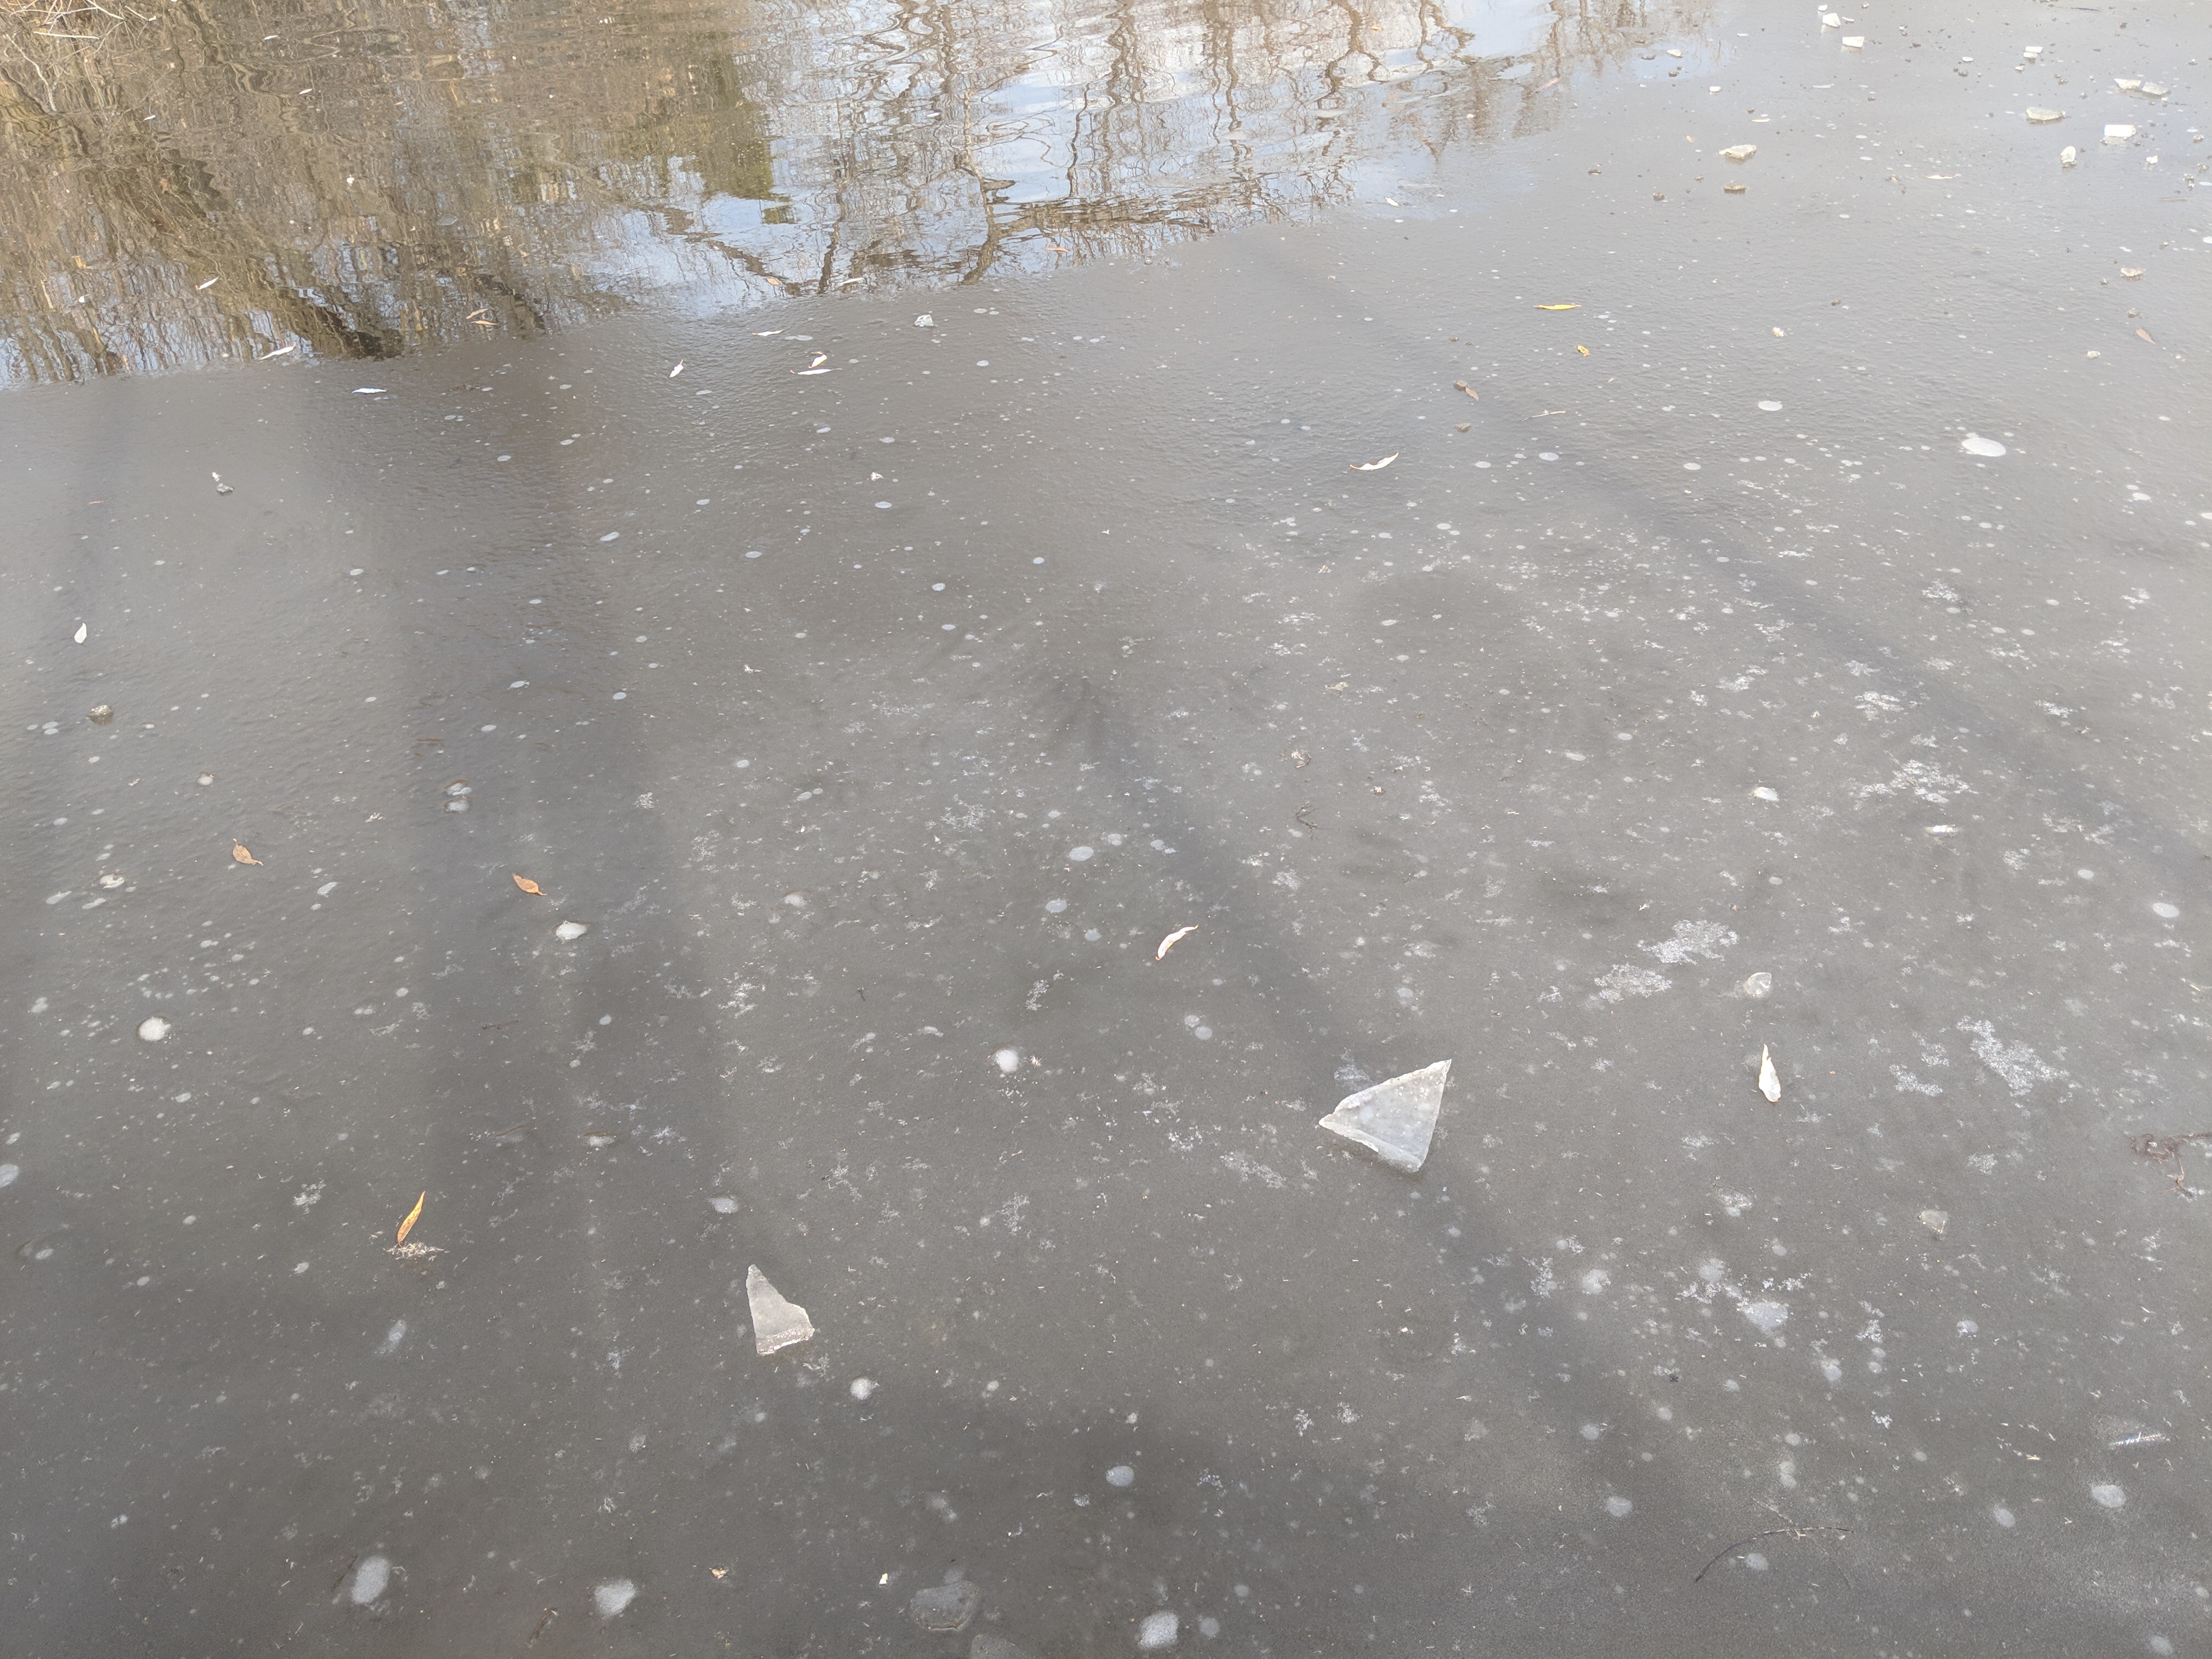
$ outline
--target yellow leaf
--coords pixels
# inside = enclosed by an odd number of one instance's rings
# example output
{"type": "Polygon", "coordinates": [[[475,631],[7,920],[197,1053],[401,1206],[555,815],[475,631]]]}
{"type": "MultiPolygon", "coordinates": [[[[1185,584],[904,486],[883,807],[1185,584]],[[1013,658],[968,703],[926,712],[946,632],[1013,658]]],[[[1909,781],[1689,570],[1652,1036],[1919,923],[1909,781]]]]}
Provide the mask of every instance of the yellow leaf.
{"type": "Polygon", "coordinates": [[[1589,348],[1577,343],[1577,349],[1579,354],[1586,357],[1590,355],[1589,348]]]}
{"type": "Polygon", "coordinates": [[[1559,312],[1569,311],[1580,308],[1579,302],[1552,304],[1540,304],[1535,308],[1545,311],[1559,312]]]}
{"type": "Polygon", "coordinates": [[[404,1244],[411,1229],[422,1212],[427,1197],[427,1190],[419,1198],[416,1204],[399,1225],[395,1239],[395,1244],[404,1244]]]}
{"type": "Polygon", "coordinates": [[[234,842],[233,860],[240,864],[259,866],[261,861],[253,857],[248,849],[241,843],[234,842]]]}
{"type": "Polygon", "coordinates": [[[534,896],[544,896],[542,888],[533,880],[514,874],[511,878],[519,889],[525,893],[534,896]]]}

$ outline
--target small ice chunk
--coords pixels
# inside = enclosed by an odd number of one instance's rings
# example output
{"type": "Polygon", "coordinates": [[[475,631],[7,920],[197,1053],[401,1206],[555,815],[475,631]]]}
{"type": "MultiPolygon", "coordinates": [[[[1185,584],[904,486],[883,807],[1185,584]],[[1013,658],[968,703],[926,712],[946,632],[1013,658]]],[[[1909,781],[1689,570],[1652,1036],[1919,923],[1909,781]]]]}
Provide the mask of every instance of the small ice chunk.
{"type": "Polygon", "coordinates": [[[20,1166],[14,1162],[0,1163],[0,1188],[4,1188],[13,1184],[20,1176],[20,1166]]]}
{"type": "Polygon", "coordinates": [[[2131,124],[2106,124],[2103,130],[2104,141],[2109,143],[2123,143],[2136,137],[2136,128],[2131,124]]]}
{"type": "Polygon", "coordinates": [[[2063,111],[2044,107],[2030,107],[2025,112],[2027,119],[2031,123],[2040,124],[2055,122],[2065,118],[2063,111]]]}
{"type": "Polygon", "coordinates": [[[964,1579],[920,1590],[909,1600],[908,1616],[924,1630],[942,1633],[957,1632],[965,1627],[980,1610],[982,1596],[979,1587],[964,1579]]]}
{"type": "Polygon", "coordinates": [[[1778,792],[1768,786],[1761,786],[1754,788],[1751,793],[1755,799],[1771,803],[1778,803],[1779,798],[1778,792]]]}
{"type": "Polygon", "coordinates": [[[1418,1172],[1428,1155],[1451,1061],[1447,1060],[1377,1084],[1346,1097],[1319,1124],[1325,1130],[1370,1150],[1387,1165],[1409,1174],[1418,1172]]]}
{"type": "Polygon", "coordinates": [[[783,1297],[755,1265],[748,1267],[746,1287],[757,1352],[764,1357],[811,1339],[816,1334],[804,1309],[783,1297]]]}
{"type": "Polygon", "coordinates": [[[2124,1488],[2118,1483],[2096,1483],[2090,1487],[2090,1494],[2095,1502],[2106,1509],[2118,1510],[2124,1507],[2127,1500],[2124,1488]]]}
{"type": "Polygon", "coordinates": [[[2063,167],[2069,168],[2075,166],[2078,160],[2078,150],[2075,146],[2069,145],[2062,149],[2059,158],[2063,167]]]}
{"type": "Polygon", "coordinates": [[[1841,27],[1842,20],[1839,14],[1831,11],[1823,14],[1821,20],[1823,27],[1829,28],[1837,28],[1841,27]]]}
{"type": "Polygon", "coordinates": [[[617,1617],[633,1602],[638,1589],[634,1581],[626,1577],[605,1581],[593,1588],[593,1605],[599,1617],[609,1620],[617,1617]]]}
{"type": "Polygon", "coordinates": [[[589,931],[588,925],[579,921],[570,921],[561,923],[556,929],[556,938],[564,942],[571,942],[581,937],[589,931]]]}
{"type": "Polygon", "coordinates": [[[1918,1213],[1918,1219],[1934,1236],[1939,1238],[1942,1237],[1948,1226],[1949,1218],[1948,1212],[1939,1209],[1929,1208],[1921,1210],[1918,1213]]]}
{"type": "Polygon", "coordinates": [[[1607,1498],[1605,1506],[1608,1514],[1615,1519],[1625,1519],[1632,1510],[1632,1502],[1626,1498],[1616,1495],[1607,1498]]]}
{"type": "Polygon", "coordinates": [[[738,1207],[738,1200],[732,1196],[717,1194],[709,1198],[710,1206],[718,1213],[726,1215],[735,1213],[738,1207]]]}
{"type": "Polygon", "coordinates": [[[138,1026],[137,1034],[142,1040],[150,1042],[159,1042],[166,1038],[172,1028],[169,1022],[157,1016],[149,1018],[138,1026]]]}
{"type": "Polygon", "coordinates": [[[1149,1651],[1164,1650],[1176,1645],[1179,1633],[1179,1616],[1172,1612],[1159,1612],[1146,1616],[1139,1624],[1137,1645],[1139,1650],[1149,1651]]]}
{"type": "Polygon", "coordinates": [[[2001,442],[1971,432],[1961,441],[1960,448],[1966,453],[1979,457],[1995,459],[2008,453],[2006,447],[2001,442]]]}
{"type": "Polygon", "coordinates": [[[389,1559],[380,1554],[371,1554],[361,1559],[356,1566],[348,1594],[353,1605],[367,1607],[382,1598],[389,1587],[392,1569],[389,1559]]]}
{"type": "Polygon", "coordinates": [[[1106,1471],[1105,1478],[1109,1485],[1117,1488],[1127,1488],[1133,1485],[1136,1478],[1134,1469],[1130,1466],[1125,1464],[1115,1466],[1106,1471]]]}
{"type": "Polygon", "coordinates": [[[1021,1055],[1018,1048],[1009,1046],[1000,1048],[994,1051],[991,1058],[1003,1074],[1012,1075],[1020,1069],[1021,1055]]]}
{"type": "Polygon", "coordinates": [[[1757,407],[1763,412],[1780,412],[1784,407],[1784,404],[1778,400],[1766,399],[1759,401],[1757,407]]]}
{"type": "Polygon", "coordinates": [[[1725,159],[1738,162],[1747,161],[1755,156],[1757,146],[1747,143],[1731,146],[1723,149],[1720,153],[1725,159]]]}
{"type": "Polygon", "coordinates": [[[933,316],[930,313],[921,313],[915,318],[915,325],[922,328],[933,327],[933,316]]]}
{"type": "Polygon", "coordinates": [[[1741,983],[1743,995],[1754,1000],[1762,1000],[1771,994],[1773,983],[1771,973],[1761,971],[1750,975],[1741,983]]]}

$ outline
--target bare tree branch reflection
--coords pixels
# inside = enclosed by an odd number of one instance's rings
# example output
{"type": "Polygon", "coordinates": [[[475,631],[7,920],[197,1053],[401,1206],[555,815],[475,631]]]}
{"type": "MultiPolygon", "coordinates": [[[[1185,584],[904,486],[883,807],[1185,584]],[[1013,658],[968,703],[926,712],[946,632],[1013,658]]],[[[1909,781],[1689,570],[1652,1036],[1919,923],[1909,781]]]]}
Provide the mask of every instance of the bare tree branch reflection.
{"type": "Polygon", "coordinates": [[[1602,97],[1653,33],[1696,25],[1705,3],[1593,5],[1581,0],[657,0],[603,15],[599,0],[0,0],[0,364],[8,383],[186,368],[266,356],[386,358],[434,340],[542,333],[655,294],[685,289],[722,301],[964,282],[1091,257],[1136,258],[1233,224],[1300,216],[1409,172],[1431,175],[1452,150],[1556,121],[1565,92],[1539,90],[1555,76],[1602,97]]]}

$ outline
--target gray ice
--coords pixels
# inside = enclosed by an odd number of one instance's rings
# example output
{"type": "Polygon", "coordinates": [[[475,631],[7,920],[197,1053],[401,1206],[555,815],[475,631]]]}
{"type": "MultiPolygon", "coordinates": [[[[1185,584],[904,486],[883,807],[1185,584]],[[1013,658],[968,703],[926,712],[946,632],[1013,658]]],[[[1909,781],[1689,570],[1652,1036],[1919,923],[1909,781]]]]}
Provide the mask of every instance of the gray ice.
{"type": "Polygon", "coordinates": [[[1319,1124],[1323,1129],[1373,1152],[1386,1165],[1409,1174],[1418,1172],[1428,1154],[1451,1060],[1448,1060],[1384,1081],[1347,1097],[1319,1124]]]}

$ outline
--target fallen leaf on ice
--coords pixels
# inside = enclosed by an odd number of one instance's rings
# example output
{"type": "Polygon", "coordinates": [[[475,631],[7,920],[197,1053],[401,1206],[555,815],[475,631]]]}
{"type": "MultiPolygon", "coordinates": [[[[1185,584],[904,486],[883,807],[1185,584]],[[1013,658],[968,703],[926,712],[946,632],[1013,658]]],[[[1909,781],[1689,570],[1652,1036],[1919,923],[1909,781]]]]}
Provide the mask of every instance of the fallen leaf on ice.
{"type": "Polygon", "coordinates": [[[828,362],[828,354],[823,353],[815,355],[808,366],[811,369],[817,368],[828,362]]]}
{"type": "Polygon", "coordinates": [[[519,889],[526,894],[536,896],[544,896],[542,888],[533,880],[514,874],[511,878],[519,889]]]}
{"type": "Polygon", "coordinates": [[[88,624],[81,623],[73,636],[74,642],[81,644],[84,643],[88,635],[88,624]]]}
{"type": "Polygon", "coordinates": [[[1381,470],[1389,466],[1397,459],[1400,452],[1395,452],[1373,463],[1358,463],[1351,464],[1351,470],[1372,471],[1381,470]]]}
{"type": "Polygon", "coordinates": [[[1778,1076],[1771,1060],[1770,1049],[1763,1044],[1759,1081],[1759,1091],[1771,1103],[1778,1103],[1781,1094],[1781,1086],[1778,1076]]]}
{"type": "Polygon", "coordinates": [[[233,858],[239,864],[259,866],[261,861],[254,858],[247,848],[241,843],[234,842],[233,858]]]}
{"type": "Polygon", "coordinates": [[[1579,301],[1565,303],[1539,304],[1534,307],[1540,310],[1553,312],[1562,312],[1580,308],[1579,301]]]}
{"type": "Polygon", "coordinates": [[[418,1197],[417,1202],[398,1226],[395,1238],[395,1245],[405,1243],[409,1233],[422,1212],[427,1197],[426,1191],[418,1197]]]}
{"type": "Polygon", "coordinates": [[[1588,347],[1578,343],[1576,349],[1579,354],[1586,357],[1591,355],[1588,347]]]}
{"type": "Polygon", "coordinates": [[[1196,930],[1195,924],[1179,928],[1164,937],[1156,951],[1156,961],[1163,958],[1176,943],[1196,930]]]}
{"type": "Polygon", "coordinates": [[[2143,329],[2138,328],[2136,331],[2137,337],[2148,343],[2157,343],[2143,329]]]}
{"type": "Polygon", "coordinates": [[[1462,390],[1469,398],[1480,401],[1480,393],[1466,382],[1455,380],[1453,384],[1455,389],[1462,390]]]}
{"type": "Polygon", "coordinates": [[[683,374],[685,365],[684,360],[679,359],[676,364],[669,372],[669,378],[674,378],[683,374]]]}
{"type": "Polygon", "coordinates": [[[710,1568],[710,1571],[714,1577],[719,1580],[726,1577],[729,1570],[726,1568],[710,1568]]]}
{"type": "Polygon", "coordinates": [[[196,291],[204,291],[213,286],[220,280],[219,276],[207,278],[197,285],[196,291]]]}

